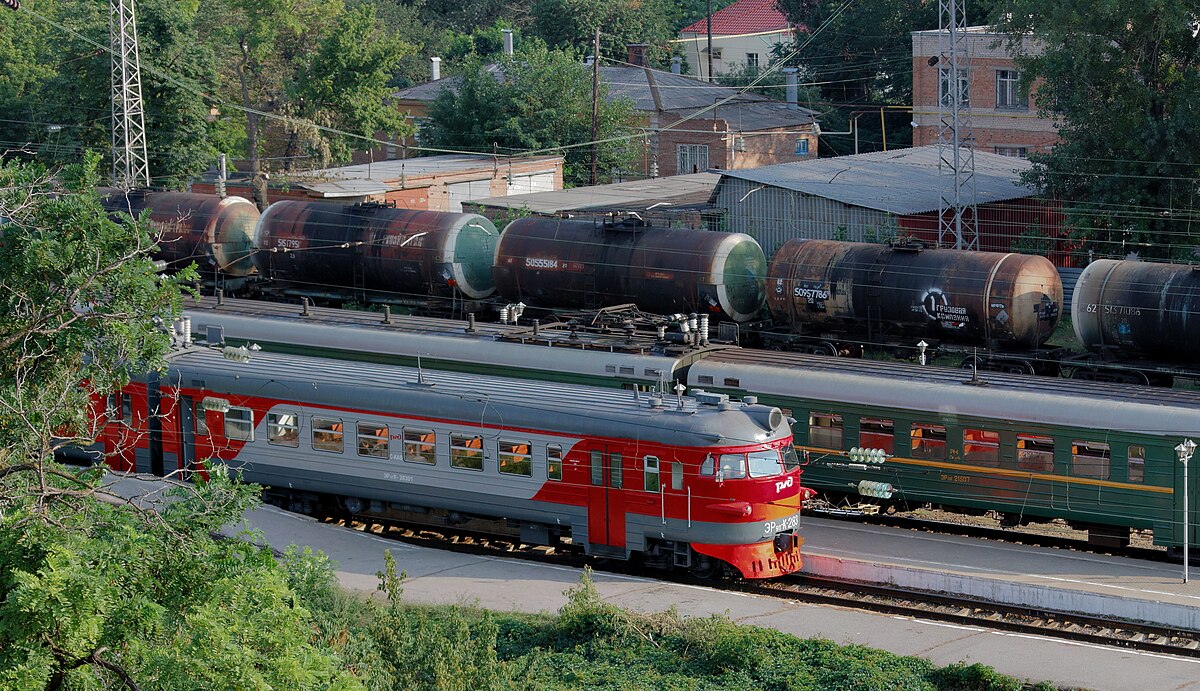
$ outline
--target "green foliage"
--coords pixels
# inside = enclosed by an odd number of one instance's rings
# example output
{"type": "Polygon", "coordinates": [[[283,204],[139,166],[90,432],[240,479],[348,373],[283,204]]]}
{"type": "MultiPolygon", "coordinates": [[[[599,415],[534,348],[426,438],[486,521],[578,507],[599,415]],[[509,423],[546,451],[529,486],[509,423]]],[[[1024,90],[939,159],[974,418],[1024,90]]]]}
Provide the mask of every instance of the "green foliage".
{"type": "Polygon", "coordinates": [[[670,51],[667,41],[676,37],[671,19],[676,12],[675,7],[670,0],[534,0],[531,10],[531,30],[554,48],[572,49],[581,54],[591,54],[596,28],[600,29],[601,55],[609,60],[626,61],[628,43],[645,43],[650,45],[647,55],[651,65],[661,67],[669,63],[670,51]]]}
{"type": "MultiPolygon", "coordinates": [[[[423,131],[432,147],[490,152],[495,144],[502,153],[562,148],[566,159],[563,179],[569,184],[587,184],[590,174],[591,146],[578,146],[592,140],[591,125],[592,86],[590,74],[574,53],[527,44],[513,56],[504,56],[494,67],[475,61],[464,73],[457,93],[446,88],[431,105],[429,112],[430,123],[423,131]]],[[[632,104],[627,100],[606,99],[606,88],[602,83],[599,98],[599,140],[620,136],[629,132],[634,123],[632,104]]],[[[603,143],[598,146],[598,172],[603,179],[628,165],[632,152],[625,140],[603,143]]]]}
{"type": "Polygon", "coordinates": [[[1188,26],[1195,12],[1194,4],[1159,1],[1136,3],[1125,1],[1044,3],[1021,0],[1007,7],[1002,27],[1014,42],[1032,31],[1045,43],[1045,53],[1020,59],[1025,83],[1044,78],[1034,96],[1043,116],[1057,120],[1062,141],[1049,153],[1030,156],[1035,166],[1024,178],[1047,196],[1063,200],[1068,222],[1097,256],[1123,257],[1130,252],[1153,258],[1188,259],[1200,239],[1193,222],[1200,163],[1200,118],[1194,105],[1200,97],[1200,73],[1195,68],[1199,47],[1188,26]]]}
{"type": "MultiPolygon", "coordinates": [[[[912,105],[912,32],[938,28],[938,3],[925,0],[862,0],[849,4],[834,0],[780,0],[778,6],[792,21],[807,30],[798,32],[796,43],[782,46],[776,53],[776,60],[796,53],[784,63],[802,68],[802,79],[818,83],[824,107],[810,106],[822,111],[822,127],[829,131],[848,131],[853,111],[878,108],[887,105],[912,105]]],[[[898,148],[911,145],[911,115],[908,111],[885,110],[888,148],[898,148]]],[[[884,131],[877,115],[860,118],[859,148],[861,152],[881,150],[884,131]]],[[[821,156],[854,153],[854,138],[847,135],[822,137],[821,156]]],[[[986,0],[969,5],[969,22],[982,23],[996,2],[986,0]]]]}

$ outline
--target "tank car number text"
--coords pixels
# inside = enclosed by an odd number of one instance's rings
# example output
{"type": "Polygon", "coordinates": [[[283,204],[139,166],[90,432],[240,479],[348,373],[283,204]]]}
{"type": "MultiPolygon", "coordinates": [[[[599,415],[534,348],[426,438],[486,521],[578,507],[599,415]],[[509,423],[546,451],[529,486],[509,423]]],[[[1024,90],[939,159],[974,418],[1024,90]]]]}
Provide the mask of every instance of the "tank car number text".
{"type": "Polygon", "coordinates": [[[276,246],[278,247],[290,249],[298,249],[301,245],[300,240],[288,238],[276,238],[276,246]]]}
{"type": "Polygon", "coordinates": [[[560,269],[560,264],[557,259],[553,259],[530,257],[525,258],[525,265],[530,268],[551,269],[560,269]]]}
{"type": "Polygon", "coordinates": [[[830,298],[830,293],[828,289],[820,288],[810,288],[797,286],[793,288],[793,295],[797,298],[802,298],[810,300],[826,300],[830,298]]]}
{"type": "Polygon", "coordinates": [[[1101,311],[1106,314],[1113,314],[1123,316],[1140,316],[1141,312],[1140,308],[1117,305],[1100,305],[1093,303],[1086,306],[1086,312],[1092,315],[1101,311]]]}
{"type": "Polygon", "coordinates": [[[799,515],[793,515],[778,521],[768,521],[764,523],[764,535],[767,535],[792,529],[798,528],[799,519],[799,515]]]}
{"type": "Polygon", "coordinates": [[[970,477],[965,475],[955,475],[941,474],[939,478],[943,481],[966,484],[970,482],[970,477]]]}

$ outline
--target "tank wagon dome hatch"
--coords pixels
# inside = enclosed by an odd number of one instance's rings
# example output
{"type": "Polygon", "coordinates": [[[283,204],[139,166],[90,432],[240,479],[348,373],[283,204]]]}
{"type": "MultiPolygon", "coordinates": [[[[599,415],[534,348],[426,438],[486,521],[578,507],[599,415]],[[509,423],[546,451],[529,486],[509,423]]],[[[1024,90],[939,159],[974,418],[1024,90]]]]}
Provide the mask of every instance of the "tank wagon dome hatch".
{"type": "Polygon", "coordinates": [[[484,299],[494,292],[491,264],[499,233],[491,221],[480,215],[395,208],[392,204],[332,204],[327,202],[287,200],[273,203],[262,216],[254,233],[255,262],[261,273],[280,282],[360,289],[398,298],[452,297],[456,291],[471,299],[484,299]]]}
{"type": "Polygon", "coordinates": [[[847,328],[869,323],[892,334],[933,337],[961,343],[977,343],[997,347],[1037,348],[1051,337],[1059,321],[1063,295],[1062,281],[1052,263],[1043,257],[1009,253],[969,252],[947,249],[927,249],[910,244],[888,245],[804,239],[786,241],[773,258],[767,274],[768,307],[773,317],[796,331],[847,328]]]}
{"type": "Polygon", "coordinates": [[[1078,279],[1072,301],[1072,324],[1078,341],[1092,352],[1136,358],[1145,357],[1171,362],[1200,364],[1200,350],[1196,345],[1197,321],[1200,316],[1200,265],[1167,264],[1138,261],[1101,259],[1094,261],[1083,270],[1078,279]]]}
{"type": "Polygon", "coordinates": [[[257,207],[247,199],[236,196],[220,197],[195,193],[136,190],[129,192],[106,190],[103,206],[110,212],[128,213],[136,218],[148,210],[151,224],[161,233],[156,255],[170,264],[184,266],[193,261],[199,263],[202,269],[217,270],[231,277],[244,277],[256,272],[253,258],[255,228],[261,217],[257,207]]]}
{"type": "Polygon", "coordinates": [[[509,224],[502,235],[493,261],[497,292],[509,300],[547,308],[585,309],[627,303],[646,311],[661,314],[695,312],[742,322],[756,317],[765,300],[766,257],[757,242],[747,234],[649,226],[639,219],[604,222],[526,217],[509,224]]]}

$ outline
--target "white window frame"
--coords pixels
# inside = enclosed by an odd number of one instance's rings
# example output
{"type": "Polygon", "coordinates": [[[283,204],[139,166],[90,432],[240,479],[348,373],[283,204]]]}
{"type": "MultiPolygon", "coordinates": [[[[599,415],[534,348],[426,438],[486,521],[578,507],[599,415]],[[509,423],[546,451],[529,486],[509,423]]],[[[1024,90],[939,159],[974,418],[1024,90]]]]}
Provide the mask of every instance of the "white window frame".
{"type": "Polygon", "coordinates": [[[563,477],[563,460],[564,456],[562,446],[558,444],[549,444],[546,451],[547,459],[547,479],[553,481],[562,481],[563,477]]]}
{"type": "Polygon", "coordinates": [[[248,407],[230,407],[225,414],[225,435],[227,439],[254,442],[254,427],[253,410],[248,407]],[[240,417],[244,411],[245,418],[240,417]]]}
{"type": "Polygon", "coordinates": [[[483,439],[481,435],[466,433],[450,433],[450,464],[452,468],[480,472],[484,470],[486,458],[483,439]],[[463,458],[478,458],[479,468],[473,467],[462,463],[463,458]],[[480,443],[478,447],[467,446],[466,442],[477,440],[480,443]]]}
{"type": "Polygon", "coordinates": [[[269,412],[267,421],[268,443],[272,445],[298,448],[299,420],[297,412],[269,412]],[[289,417],[292,422],[286,422],[289,417]]]}
{"type": "Polygon", "coordinates": [[[657,456],[648,455],[643,457],[644,487],[645,492],[658,493],[661,491],[661,479],[660,475],[661,467],[660,460],[657,456]]]}
{"type": "Polygon", "coordinates": [[[1028,110],[1029,105],[1027,95],[1021,91],[1021,71],[1007,69],[996,69],[996,92],[995,105],[996,109],[1019,110],[1028,110]]]}
{"type": "Polygon", "coordinates": [[[390,452],[389,448],[390,432],[387,425],[359,421],[356,425],[356,444],[357,456],[388,459],[390,452]],[[382,430],[382,436],[375,433],[382,430]]]}
{"type": "Polygon", "coordinates": [[[310,442],[313,449],[326,453],[344,453],[345,426],[343,419],[312,416],[311,421],[310,442]],[[317,434],[329,435],[318,443],[317,434]],[[333,448],[336,442],[337,449],[333,448]]]}
{"type": "Polygon", "coordinates": [[[709,167],[709,146],[704,144],[676,144],[677,174],[691,174],[694,166],[697,172],[705,172],[709,167]]]}
{"type": "MultiPolygon", "coordinates": [[[[949,73],[950,71],[948,67],[940,67],[938,73],[938,90],[939,92],[938,101],[941,106],[948,109],[952,104],[948,91],[949,73]]],[[[959,76],[959,85],[961,97],[961,107],[970,107],[970,88],[969,75],[964,71],[960,71],[959,76]]]]}

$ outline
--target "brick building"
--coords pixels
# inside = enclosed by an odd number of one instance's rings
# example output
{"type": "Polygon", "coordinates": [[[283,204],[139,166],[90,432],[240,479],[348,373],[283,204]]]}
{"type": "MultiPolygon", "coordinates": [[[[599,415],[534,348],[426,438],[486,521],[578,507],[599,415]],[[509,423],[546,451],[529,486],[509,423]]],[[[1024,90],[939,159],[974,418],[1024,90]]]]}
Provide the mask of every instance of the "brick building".
{"type": "MultiPolygon", "coordinates": [[[[1039,116],[1037,99],[1040,80],[1028,85],[1024,83],[1021,72],[1007,49],[1006,37],[989,26],[967,27],[968,76],[965,91],[969,105],[976,151],[1025,158],[1031,153],[1044,153],[1060,140],[1054,121],[1039,116]]],[[[948,96],[948,71],[939,60],[947,32],[938,30],[912,32],[914,147],[937,142],[940,117],[940,106],[948,96]]],[[[1030,36],[1017,47],[1021,54],[1038,54],[1043,48],[1039,41],[1030,36]]]]}
{"type": "MultiPolygon", "coordinates": [[[[709,84],[687,76],[636,66],[600,66],[599,79],[607,84],[609,99],[627,98],[632,101],[646,136],[630,142],[640,150],[633,171],[620,171],[619,180],[702,172],[711,169],[740,169],[817,158],[818,136],[814,111],[752,93],[739,93],[736,89],[709,84]]],[[[457,90],[460,80],[453,76],[407,88],[396,93],[395,104],[419,125],[431,102],[445,89],[457,90]]],[[[396,157],[398,147],[387,147],[376,160],[396,157]]],[[[635,45],[629,59],[642,60],[635,45]]]]}

